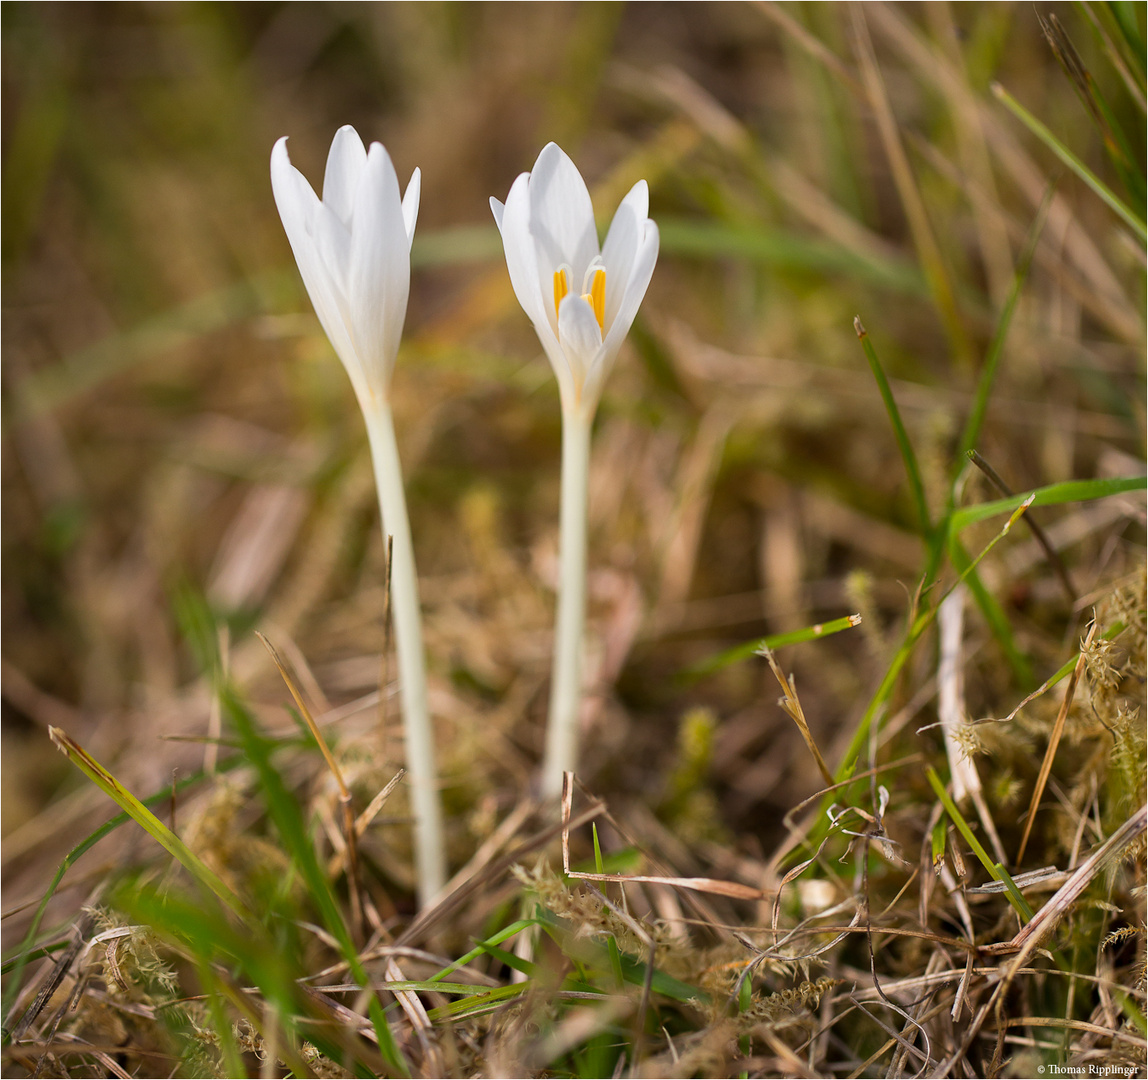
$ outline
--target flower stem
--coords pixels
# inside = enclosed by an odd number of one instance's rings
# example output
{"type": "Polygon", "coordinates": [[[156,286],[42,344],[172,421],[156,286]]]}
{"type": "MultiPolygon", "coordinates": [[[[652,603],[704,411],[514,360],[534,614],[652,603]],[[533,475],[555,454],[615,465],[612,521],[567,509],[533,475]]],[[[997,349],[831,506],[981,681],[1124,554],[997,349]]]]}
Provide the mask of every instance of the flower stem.
{"type": "Polygon", "coordinates": [[[391,603],[398,661],[408,781],[410,785],[414,818],[414,843],[420,907],[425,907],[445,884],[445,858],[441,810],[434,757],[433,734],[429,715],[417,575],[393,420],[389,403],[378,397],[363,407],[373,462],[384,531],[392,536],[391,603]]]}
{"type": "Polygon", "coordinates": [[[564,410],[562,444],[559,563],[560,574],[549,719],[542,779],[542,795],[547,798],[561,796],[564,771],[575,770],[582,687],[582,646],[586,605],[588,474],[592,416],[583,415],[581,410],[564,410]]]}

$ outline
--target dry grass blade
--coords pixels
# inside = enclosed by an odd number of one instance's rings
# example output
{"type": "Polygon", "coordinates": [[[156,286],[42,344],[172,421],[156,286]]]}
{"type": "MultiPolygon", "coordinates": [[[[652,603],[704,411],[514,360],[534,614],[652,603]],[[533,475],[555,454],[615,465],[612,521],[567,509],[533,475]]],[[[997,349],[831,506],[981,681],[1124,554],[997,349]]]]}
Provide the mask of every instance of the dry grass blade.
{"type": "MultiPolygon", "coordinates": [[[[425,1008],[417,994],[412,991],[395,989],[393,993],[410,1022],[422,1049],[424,1074],[429,1077],[443,1075],[443,1064],[440,1050],[432,1040],[432,1025],[425,1008]]],[[[386,979],[392,982],[405,982],[405,976],[394,957],[388,957],[386,965],[386,979]]]]}
{"type": "Polygon", "coordinates": [[[973,354],[956,302],[954,291],[919,188],[901,139],[897,123],[870,39],[863,5],[851,5],[854,51],[857,58],[866,95],[874,113],[896,187],[906,214],[921,263],[958,362],[971,367],[973,354]]]}
{"type": "Polygon", "coordinates": [[[85,5],[4,5],[4,383],[16,420],[3,429],[3,993],[5,1077],[107,1076],[786,1077],[1023,1075],[1134,1060],[1141,1051],[1145,752],[1143,245],[1084,178],[1143,217],[1141,6],[876,3],[602,4],[443,5],[85,5]],[[305,286],[267,183],[266,152],[284,135],[300,173],[321,182],[330,134],[349,121],[385,146],[400,183],[420,168],[423,202],[410,250],[409,307],[384,375],[417,552],[429,705],[448,808],[440,853],[456,872],[435,898],[417,895],[404,758],[388,576],[395,520],[379,523],[368,432],[305,286]],[[581,756],[561,804],[536,798],[554,619],[561,431],[546,325],[522,313],[488,198],[507,194],[545,141],[563,147],[585,178],[611,298],[600,331],[632,313],[608,218],[645,204],[659,234],[656,267],[611,371],[594,427],[581,756]],[[87,783],[43,736],[65,729],[106,769],[87,783]],[[996,79],[1058,140],[1076,174],[992,95],[996,79]],[[179,839],[252,910],[233,917],[198,880],[179,839]],[[1005,525],[1031,487],[1048,543],[1005,525]],[[1095,607],[1097,629],[1061,728],[1056,720],[1095,607]],[[1001,496],[965,456],[975,446],[1022,495],[1001,496]]]}
{"type": "Polygon", "coordinates": [[[771,919],[771,927],[776,935],[780,913],[780,907],[782,892],[785,886],[798,877],[810,866],[814,864],[820,856],[828,840],[828,836],[822,841],[814,855],[790,869],[780,880],[772,908],[771,919]]]}
{"type": "Polygon", "coordinates": [[[283,662],[274,646],[263,633],[256,631],[256,636],[262,643],[271,657],[291,694],[302,717],[315,740],[337,784],[342,798],[349,799],[350,794],[343,778],[342,773],[330,750],[324,737],[303,697],[302,692],[294,677],[283,662]]]}
{"type": "Polygon", "coordinates": [[[399,768],[395,775],[387,783],[374,797],[368,805],[355,819],[354,830],[356,837],[361,837],[371,823],[381,810],[391,795],[402,780],[406,773],[405,769],[399,768]]]}
{"type": "Polygon", "coordinates": [[[425,938],[436,926],[458,911],[486,885],[499,878],[528,855],[549,843],[562,834],[564,829],[576,828],[588,823],[604,811],[602,803],[585,809],[567,823],[559,822],[528,837],[506,855],[489,864],[462,884],[448,891],[430,907],[422,912],[395,940],[394,945],[406,945],[425,938]]]}
{"type": "Polygon", "coordinates": [[[1095,620],[1091,625],[1081,648],[1080,656],[1074,668],[1067,687],[1064,698],[1050,734],[1047,748],[1029,805],[1024,828],[1016,859],[1018,865],[1022,862],[1040,801],[1044,792],[1065,725],[1066,719],[1074,697],[1079,680],[1086,664],[1086,654],[1097,632],[1097,625],[1095,620]]]}
{"type": "MultiPolygon", "coordinates": [[[[133,1075],[122,1068],[112,1055],[122,1054],[122,1047],[118,1047],[113,1044],[94,1044],[69,1033],[63,1032],[54,1034],[54,1040],[36,1048],[41,1055],[41,1065],[48,1056],[79,1055],[89,1055],[97,1060],[110,1075],[125,1080],[133,1080],[133,1075]]],[[[152,1051],[153,1056],[169,1064],[175,1063],[176,1059],[170,1055],[152,1051]]],[[[140,1052],[134,1048],[132,1052],[140,1052]]]]}
{"type": "Polygon", "coordinates": [[[16,1042],[28,1031],[69,972],[78,955],[87,943],[87,935],[91,930],[94,920],[90,912],[84,912],[75,928],[72,941],[56,960],[46,975],[39,989],[21,1019],[11,1031],[11,1039],[16,1042]]]}
{"type": "MultiPolygon", "coordinates": [[[[1062,559],[1049,539],[1047,534],[1030,512],[1025,518],[1025,522],[1033,536],[1040,546],[1064,588],[1067,597],[1070,603],[1075,604],[1077,597],[1077,592],[1062,559]]],[[[1003,496],[1012,496],[1014,493],[993,468],[974,448],[968,452],[969,458],[1003,496]]]]}
{"type": "Polygon", "coordinates": [[[958,738],[964,719],[964,694],[961,655],[964,620],[965,588],[959,588],[952,591],[940,605],[937,618],[940,638],[937,680],[938,686],[938,710],[950,772],[953,799],[960,804],[970,793],[981,790],[981,783],[975,765],[958,738]]]}
{"type": "MultiPolygon", "coordinates": [[[[580,880],[622,883],[643,883],[656,884],[745,900],[767,900],[769,893],[743,884],[704,877],[680,877],[653,875],[624,875],[578,872],[571,870],[569,848],[569,832],[574,826],[571,817],[574,774],[567,771],[564,775],[562,803],[562,842],[563,872],[569,877],[580,880]]],[[[599,802],[594,808],[597,813],[606,808],[599,802]]]]}
{"type": "Polygon", "coordinates": [[[759,652],[768,662],[773,673],[783,691],[783,696],[778,702],[796,724],[803,740],[814,758],[821,774],[827,785],[832,786],[835,781],[811,733],[798,697],[792,676],[785,676],[777,663],[773,653],[769,648],[764,648],[759,652]]]}
{"type": "Polygon", "coordinates": [[[1040,909],[1033,918],[1015,937],[994,952],[1006,952],[1019,950],[1018,956],[1011,962],[1009,979],[1019,970],[1052,929],[1069,911],[1093,879],[1122,855],[1128,847],[1144,834],[1148,825],[1148,806],[1142,806],[1078,867],[1064,884],[1040,909]]]}

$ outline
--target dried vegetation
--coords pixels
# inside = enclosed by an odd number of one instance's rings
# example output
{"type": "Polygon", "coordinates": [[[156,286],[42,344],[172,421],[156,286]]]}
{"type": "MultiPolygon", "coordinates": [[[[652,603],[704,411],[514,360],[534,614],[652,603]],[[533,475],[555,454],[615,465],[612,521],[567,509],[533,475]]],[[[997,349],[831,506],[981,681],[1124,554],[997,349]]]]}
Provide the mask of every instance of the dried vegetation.
{"type": "Polygon", "coordinates": [[[1145,1076],[1145,513],[1144,474],[1143,5],[1090,3],[1047,11],[1006,4],[433,4],[358,5],[4,5],[4,1075],[14,1076],[1031,1076],[1053,1064],[1145,1076]],[[345,121],[425,175],[411,307],[393,390],[420,568],[453,881],[440,904],[415,912],[401,741],[384,625],[385,562],[364,438],[348,385],[311,314],[272,205],[266,159],[279,134],[309,176],[345,121]],[[582,764],[563,811],[531,801],[545,710],[555,574],[559,412],[552,379],[512,295],[486,206],[552,137],[575,156],[605,208],[644,175],[664,242],[653,284],[598,418],[591,476],[591,623],[582,764]],[[993,79],[1083,161],[1133,216],[1122,217],[1009,110],[993,79]],[[333,773],[254,630],[272,640],[331,751],[333,773]],[[1007,493],[1046,490],[1012,527],[975,509],[1007,493]],[[112,822],[119,785],[146,800],[155,816],[112,822]],[[861,626],[787,645],[785,635],[855,613],[861,626]],[[768,635],[774,668],[745,645],[768,635]]]}

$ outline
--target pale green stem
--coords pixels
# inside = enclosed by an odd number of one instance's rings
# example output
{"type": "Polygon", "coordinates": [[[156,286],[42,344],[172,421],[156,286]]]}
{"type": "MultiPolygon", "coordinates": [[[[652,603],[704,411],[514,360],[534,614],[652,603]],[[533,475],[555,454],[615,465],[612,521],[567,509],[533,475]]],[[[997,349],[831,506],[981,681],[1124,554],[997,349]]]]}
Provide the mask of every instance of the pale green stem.
{"type": "Polygon", "coordinates": [[[441,810],[434,757],[433,736],[429,714],[417,576],[393,420],[389,403],[377,398],[363,406],[371,450],[384,531],[393,538],[391,577],[391,604],[398,662],[406,757],[407,779],[410,786],[414,823],[414,839],[419,905],[425,908],[445,884],[445,858],[441,810]]]}
{"type": "Polygon", "coordinates": [[[592,416],[579,409],[567,409],[563,414],[560,521],[559,586],[549,718],[542,778],[542,795],[547,798],[561,796],[564,771],[575,770],[582,685],[582,646],[586,605],[588,475],[592,416]]]}

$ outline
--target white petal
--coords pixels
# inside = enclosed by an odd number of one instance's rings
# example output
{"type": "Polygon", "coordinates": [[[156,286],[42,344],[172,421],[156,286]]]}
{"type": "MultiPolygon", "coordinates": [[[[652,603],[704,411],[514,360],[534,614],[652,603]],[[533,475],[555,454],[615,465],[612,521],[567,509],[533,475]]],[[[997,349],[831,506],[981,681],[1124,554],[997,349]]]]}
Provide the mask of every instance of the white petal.
{"type": "Polygon", "coordinates": [[[505,208],[503,203],[491,196],[489,200],[492,213],[495,218],[497,226],[501,234],[504,210],[505,208]]]}
{"type": "Polygon", "coordinates": [[[309,230],[309,222],[314,215],[318,200],[305,178],[291,165],[287,149],[287,137],[282,137],[274,145],[271,157],[271,178],[274,198],[286,231],[293,246],[297,237],[306,235],[309,230]]]}
{"type": "Polygon", "coordinates": [[[351,250],[351,234],[335,213],[325,204],[319,204],[310,222],[310,230],[313,241],[327,272],[343,295],[347,295],[351,250]]]}
{"type": "Polygon", "coordinates": [[[368,153],[368,159],[356,194],[347,290],[355,345],[373,389],[379,393],[385,393],[400,341],[408,301],[410,268],[409,247],[396,174],[388,154],[381,144],[373,143],[368,153]]]}
{"type": "Polygon", "coordinates": [[[356,193],[367,158],[367,153],[360,137],[353,127],[346,125],[338,130],[332,142],[326,165],[323,187],[323,203],[333,211],[345,228],[350,228],[356,193]]]}
{"type": "Polygon", "coordinates": [[[408,250],[413,241],[420,203],[421,183],[421,170],[416,167],[412,175],[402,199],[402,210],[408,241],[408,250]]]}
{"type": "MultiPolygon", "coordinates": [[[[547,335],[557,348],[557,314],[554,309],[552,271],[544,292],[540,284],[541,275],[530,230],[529,209],[529,174],[523,173],[514,181],[504,207],[500,203],[501,215],[496,212],[495,217],[501,231],[508,270],[512,286],[521,305],[547,347],[547,335]]],[[[492,200],[492,211],[494,211],[497,200],[492,200]]]]}
{"type": "Polygon", "coordinates": [[[577,386],[581,386],[602,344],[601,330],[592,308],[581,296],[570,294],[562,301],[559,312],[559,339],[564,354],[571,367],[577,386]]]}
{"type": "Polygon", "coordinates": [[[608,328],[613,325],[629,280],[640,237],[648,214],[648,188],[645,180],[640,180],[630,191],[619,206],[611,223],[603,248],[603,260],[606,266],[605,324],[608,328]]]}
{"type": "Polygon", "coordinates": [[[614,321],[609,325],[604,344],[604,352],[610,363],[616,354],[628,332],[647,289],[656,263],[659,245],[659,233],[656,225],[652,220],[646,219],[632,267],[614,321]]]}
{"type": "Polygon", "coordinates": [[[362,370],[347,328],[346,301],[330,273],[312,235],[312,226],[324,209],[305,178],[289,163],[285,137],[276,143],[272,153],[271,170],[273,193],[303,281],[322,326],[337,354],[347,370],[358,394],[363,384],[362,370]]]}
{"type": "Polygon", "coordinates": [[[529,189],[530,223],[539,269],[545,275],[564,263],[572,267],[575,282],[580,281],[591,260],[599,254],[592,204],[585,183],[573,162],[556,144],[550,143],[541,152],[530,175],[529,189]]]}

